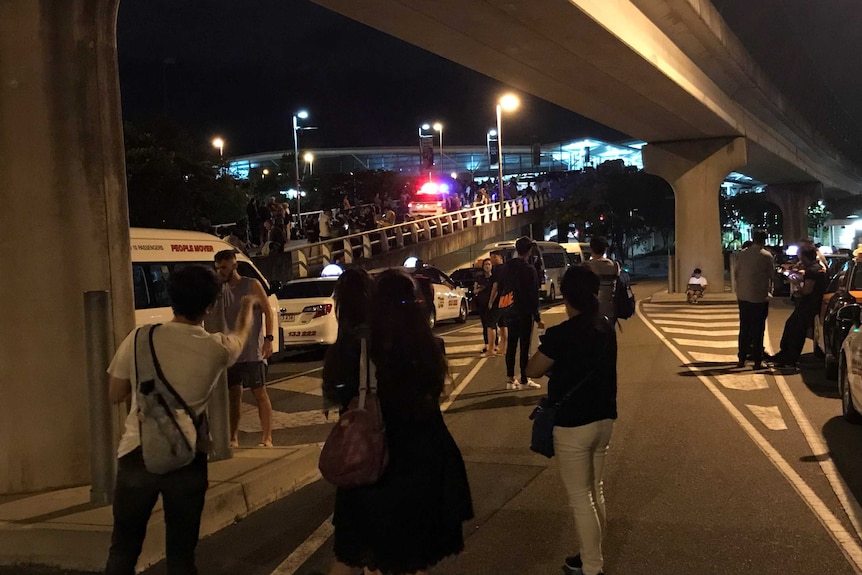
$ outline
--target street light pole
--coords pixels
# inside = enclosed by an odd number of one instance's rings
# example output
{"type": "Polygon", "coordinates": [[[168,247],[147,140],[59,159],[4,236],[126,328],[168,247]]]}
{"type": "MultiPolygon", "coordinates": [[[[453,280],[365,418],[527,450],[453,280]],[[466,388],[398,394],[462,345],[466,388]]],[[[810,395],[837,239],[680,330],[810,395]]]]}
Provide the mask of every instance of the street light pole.
{"type": "Polygon", "coordinates": [[[308,113],[305,111],[300,111],[293,115],[293,131],[294,145],[295,167],[297,202],[297,214],[299,229],[301,232],[303,229],[303,224],[301,208],[301,190],[299,169],[298,154],[298,132],[299,128],[298,123],[298,119],[304,119],[308,118],[308,113]]]}
{"type": "Polygon", "coordinates": [[[443,126],[439,121],[433,125],[433,129],[439,133],[440,139],[440,161],[441,177],[444,173],[444,165],[443,142],[443,126]]]}
{"type": "Polygon", "coordinates": [[[504,194],[503,181],[503,149],[502,126],[502,110],[510,111],[514,110],[519,106],[519,101],[517,97],[511,94],[507,94],[500,98],[496,106],[497,135],[498,151],[498,182],[500,209],[501,233],[502,237],[505,241],[506,232],[505,223],[504,194]]]}
{"type": "Polygon", "coordinates": [[[221,174],[223,170],[224,166],[224,158],[223,154],[225,142],[221,137],[217,137],[212,140],[213,147],[218,148],[220,157],[219,168],[219,173],[221,174]]]}

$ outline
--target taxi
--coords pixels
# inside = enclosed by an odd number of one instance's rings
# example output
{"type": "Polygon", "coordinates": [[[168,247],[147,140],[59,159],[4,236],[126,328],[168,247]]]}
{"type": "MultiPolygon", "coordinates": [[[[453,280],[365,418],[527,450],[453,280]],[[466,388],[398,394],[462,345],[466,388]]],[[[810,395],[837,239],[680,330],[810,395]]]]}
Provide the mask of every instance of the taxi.
{"type": "Polygon", "coordinates": [[[860,332],[860,313],[862,306],[855,304],[849,304],[840,309],[836,314],[836,319],[847,326],[848,335],[843,341],[838,361],[838,390],[842,400],[842,415],[849,423],[862,423],[862,368],[862,332],[860,332]]]}
{"type": "MultiPolygon", "coordinates": [[[[414,257],[408,257],[401,268],[413,277],[416,282],[419,292],[428,314],[428,323],[433,329],[439,321],[453,320],[457,323],[465,323],[469,314],[467,291],[464,287],[459,287],[446,273],[435,267],[420,261],[414,257]]],[[[383,269],[371,271],[372,276],[379,272],[383,269]]]]}
{"type": "Polygon", "coordinates": [[[833,272],[823,297],[820,310],[814,321],[813,329],[814,351],[815,355],[824,359],[827,379],[835,379],[838,374],[838,356],[849,328],[847,322],[839,321],[837,313],[844,307],[862,301],[862,262],[845,257],[840,260],[833,258],[829,260],[833,272]]]}
{"type": "Polygon", "coordinates": [[[331,344],[335,342],[338,330],[333,293],[338,277],[319,277],[293,280],[280,286],[276,292],[280,308],[279,321],[282,330],[285,349],[331,344]]]}

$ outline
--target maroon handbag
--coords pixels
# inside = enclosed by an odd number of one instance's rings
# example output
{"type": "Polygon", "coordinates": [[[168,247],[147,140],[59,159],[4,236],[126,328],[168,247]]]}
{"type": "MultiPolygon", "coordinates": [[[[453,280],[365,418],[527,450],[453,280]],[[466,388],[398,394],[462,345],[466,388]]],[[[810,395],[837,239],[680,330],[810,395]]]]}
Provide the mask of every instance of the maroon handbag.
{"type": "Polygon", "coordinates": [[[369,361],[367,350],[367,340],[362,337],[361,342],[359,395],[352,400],[347,410],[342,414],[326,440],[319,459],[319,469],[323,477],[335,486],[345,488],[373,484],[380,479],[388,463],[388,452],[384,424],[377,392],[376,369],[374,363],[369,361]]]}

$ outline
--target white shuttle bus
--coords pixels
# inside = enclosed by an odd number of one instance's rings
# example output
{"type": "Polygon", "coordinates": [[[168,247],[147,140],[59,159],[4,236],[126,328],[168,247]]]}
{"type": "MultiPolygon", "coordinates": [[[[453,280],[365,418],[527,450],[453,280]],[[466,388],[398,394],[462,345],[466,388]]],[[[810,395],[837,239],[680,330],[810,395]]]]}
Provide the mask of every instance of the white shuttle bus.
{"type": "MultiPolygon", "coordinates": [[[[220,238],[206,233],[180,230],[138,228],[130,228],[133,287],[136,325],[169,322],[173,316],[167,291],[167,279],[173,271],[191,265],[198,265],[214,268],[214,255],[221,250],[235,250],[239,274],[259,280],[267,293],[276,324],[279,325],[279,305],[268,280],[263,276],[248,257],[220,238]]],[[[279,337],[275,340],[274,353],[281,351],[283,339],[279,328],[279,337]]]]}

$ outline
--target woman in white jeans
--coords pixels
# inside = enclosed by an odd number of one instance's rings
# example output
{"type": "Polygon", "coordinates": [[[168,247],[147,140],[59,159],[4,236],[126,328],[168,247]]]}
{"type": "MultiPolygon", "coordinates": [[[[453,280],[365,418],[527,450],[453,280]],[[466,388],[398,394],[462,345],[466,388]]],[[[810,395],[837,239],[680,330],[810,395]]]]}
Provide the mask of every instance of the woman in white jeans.
{"type": "Polygon", "coordinates": [[[536,353],[531,357],[527,369],[528,378],[549,375],[548,394],[551,405],[563,400],[556,413],[553,437],[562,480],[568,493],[569,504],[572,509],[579,541],[579,553],[566,558],[564,568],[571,574],[602,575],[604,571],[602,543],[606,522],[603,476],[604,464],[617,414],[616,400],[617,384],[616,366],[617,346],[613,326],[606,317],[599,315],[598,293],[600,281],[597,275],[585,267],[570,267],[559,286],[569,319],[547,330],[536,353]]]}

